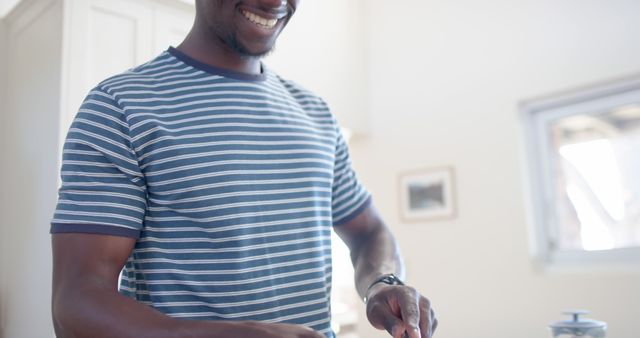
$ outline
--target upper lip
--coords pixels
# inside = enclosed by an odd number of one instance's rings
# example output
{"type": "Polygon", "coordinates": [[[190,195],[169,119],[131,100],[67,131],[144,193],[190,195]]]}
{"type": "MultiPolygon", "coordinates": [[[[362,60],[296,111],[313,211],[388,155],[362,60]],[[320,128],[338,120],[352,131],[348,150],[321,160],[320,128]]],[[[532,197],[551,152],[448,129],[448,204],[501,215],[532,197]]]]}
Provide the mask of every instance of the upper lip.
{"type": "Polygon", "coordinates": [[[287,16],[288,14],[287,10],[283,9],[281,11],[281,9],[270,11],[265,11],[257,8],[241,7],[240,8],[241,11],[246,11],[252,13],[268,20],[273,20],[271,19],[279,20],[287,16]]]}

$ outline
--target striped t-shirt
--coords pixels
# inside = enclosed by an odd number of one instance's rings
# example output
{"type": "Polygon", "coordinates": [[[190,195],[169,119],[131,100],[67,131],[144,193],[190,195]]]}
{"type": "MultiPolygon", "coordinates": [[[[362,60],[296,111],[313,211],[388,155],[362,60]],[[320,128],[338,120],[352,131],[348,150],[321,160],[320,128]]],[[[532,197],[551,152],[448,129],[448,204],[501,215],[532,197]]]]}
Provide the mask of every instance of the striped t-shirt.
{"type": "Polygon", "coordinates": [[[173,317],[206,320],[252,320],[306,325],[330,337],[335,336],[330,328],[331,228],[351,219],[367,206],[370,196],[357,180],[351,166],[346,145],[334,118],[320,98],[264,68],[260,76],[237,73],[207,66],[171,48],[148,63],[106,80],[89,93],[70,128],[64,147],[58,205],[52,223],[51,233],[73,232],[103,234],[137,238],[136,245],[123,271],[120,292],[173,317]]]}

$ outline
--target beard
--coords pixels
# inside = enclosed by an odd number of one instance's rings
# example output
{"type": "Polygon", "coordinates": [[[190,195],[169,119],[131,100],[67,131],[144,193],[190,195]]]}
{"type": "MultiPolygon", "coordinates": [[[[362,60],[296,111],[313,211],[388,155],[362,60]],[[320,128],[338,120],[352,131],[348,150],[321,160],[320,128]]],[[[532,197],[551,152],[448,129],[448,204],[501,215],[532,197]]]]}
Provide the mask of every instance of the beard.
{"type": "Polygon", "coordinates": [[[259,50],[251,50],[242,43],[237,37],[234,33],[228,33],[222,40],[231,50],[246,58],[261,58],[271,54],[275,49],[275,42],[266,48],[259,50]]]}

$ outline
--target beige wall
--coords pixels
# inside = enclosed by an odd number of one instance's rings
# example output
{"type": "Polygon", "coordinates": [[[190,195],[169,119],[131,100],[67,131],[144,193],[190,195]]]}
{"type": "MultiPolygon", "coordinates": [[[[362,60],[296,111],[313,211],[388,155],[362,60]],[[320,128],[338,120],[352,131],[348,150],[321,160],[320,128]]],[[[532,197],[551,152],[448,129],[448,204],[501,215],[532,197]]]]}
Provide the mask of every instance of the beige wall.
{"type": "MultiPolygon", "coordinates": [[[[393,228],[402,246],[409,270],[409,281],[432,298],[440,320],[439,337],[452,338],[483,337],[502,338],[530,338],[551,337],[545,326],[551,321],[562,318],[560,311],[569,308],[586,308],[610,325],[609,337],[630,338],[638,336],[638,312],[640,308],[640,271],[629,271],[554,273],[536,271],[530,262],[525,208],[517,105],[521,100],[640,72],[640,3],[636,0],[529,0],[525,1],[421,0],[382,1],[367,0],[368,44],[372,130],[368,138],[353,140],[352,155],[362,179],[373,192],[376,204],[393,228]],[[398,173],[404,170],[453,164],[457,174],[458,217],[454,220],[412,224],[400,223],[398,211],[398,173]]],[[[361,323],[361,337],[386,337],[361,323]]]]}
{"type": "MultiPolygon", "coordinates": [[[[6,44],[6,26],[4,21],[0,18],[0,46],[4,46],[0,52],[0,111],[3,116],[6,109],[6,101],[5,97],[6,83],[6,55],[4,47],[6,44]]],[[[7,272],[0,269],[0,337],[4,337],[3,333],[5,325],[5,314],[7,310],[5,304],[2,300],[6,297],[6,287],[4,281],[7,272]]],[[[0,218],[0,268],[4,267],[7,254],[5,250],[6,244],[5,244],[7,236],[4,218],[0,218]]],[[[0,123],[0,154],[5,154],[5,136],[7,127],[7,123],[0,123]]],[[[0,194],[0,211],[4,211],[4,206],[8,200],[6,194],[0,194]]],[[[4,177],[5,170],[3,169],[4,165],[0,166],[0,177],[4,177]]],[[[8,159],[3,158],[2,164],[8,159]]]]}
{"type": "Polygon", "coordinates": [[[368,78],[367,59],[365,52],[363,7],[365,2],[361,0],[323,0],[319,1],[302,1],[295,15],[278,40],[275,50],[266,60],[266,64],[285,78],[290,79],[315,92],[326,100],[341,123],[356,133],[365,133],[368,129],[367,121],[368,101],[367,82],[368,78]]]}
{"type": "Polygon", "coordinates": [[[2,112],[2,169],[1,182],[3,199],[0,208],[2,235],[2,254],[0,282],[4,290],[0,303],[0,320],[3,324],[4,338],[45,338],[53,336],[50,312],[51,286],[51,252],[48,225],[55,206],[57,179],[60,75],[61,1],[55,5],[50,6],[33,20],[14,24],[8,22],[9,40],[2,49],[10,65],[7,74],[8,85],[5,105],[2,112]]]}

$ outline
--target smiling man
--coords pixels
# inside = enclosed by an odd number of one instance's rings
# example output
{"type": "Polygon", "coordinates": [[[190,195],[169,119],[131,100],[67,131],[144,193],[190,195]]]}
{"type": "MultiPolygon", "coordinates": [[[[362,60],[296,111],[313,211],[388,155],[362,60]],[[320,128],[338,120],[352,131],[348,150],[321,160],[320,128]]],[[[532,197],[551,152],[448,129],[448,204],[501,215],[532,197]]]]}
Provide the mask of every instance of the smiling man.
{"type": "Polygon", "coordinates": [[[51,225],[54,261],[53,292],[53,320],[58,337],[144,337],[277,338],[334,337],[330,324],[331,254],[330,232],[335,230],[351,249],[358,292],[366,301],[368,319],[374,327],[387,330],[393,337],[430,338],[438,325],[427,299],[401,281],[404,271],[394,238],[373,207],[370,196],[356,178],[338,125],[322,99],[271,72],[259,60],[270,51],[299,4],[296,0],[196,0],[196,22],[183,43],[143,65],[103,81],[89,93],[72,124],[64,148],[58,206],[51,225]]]}

